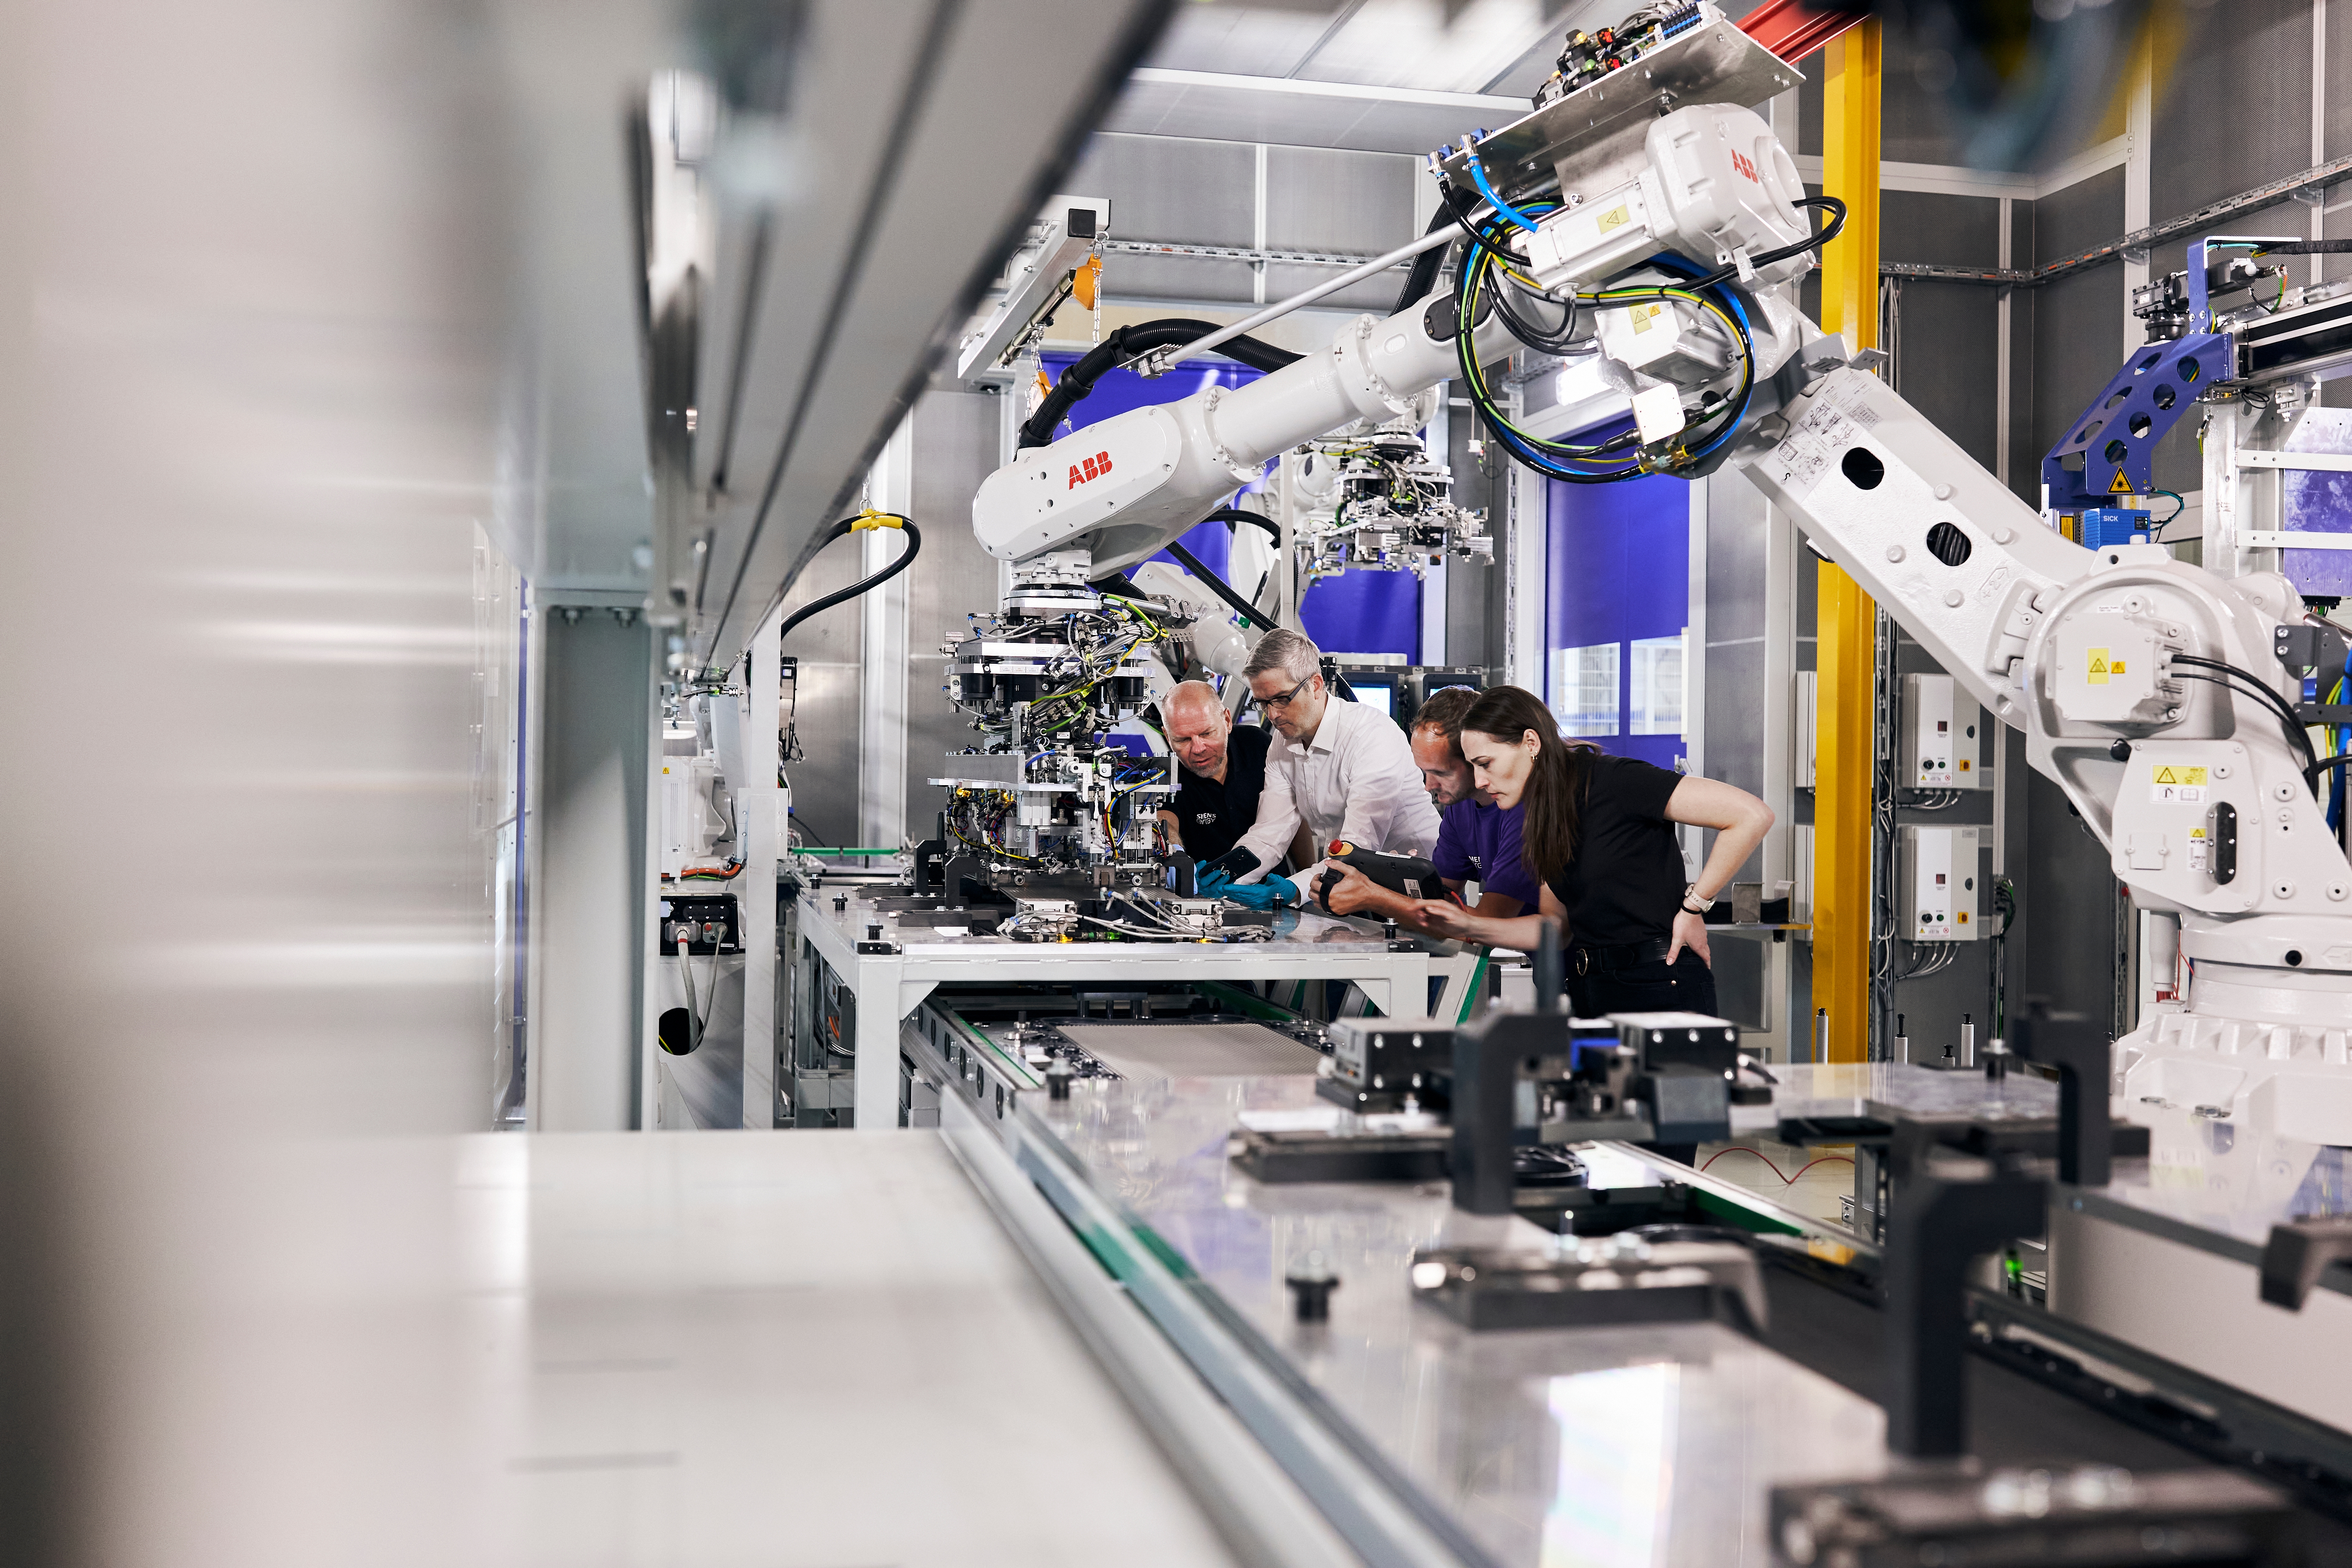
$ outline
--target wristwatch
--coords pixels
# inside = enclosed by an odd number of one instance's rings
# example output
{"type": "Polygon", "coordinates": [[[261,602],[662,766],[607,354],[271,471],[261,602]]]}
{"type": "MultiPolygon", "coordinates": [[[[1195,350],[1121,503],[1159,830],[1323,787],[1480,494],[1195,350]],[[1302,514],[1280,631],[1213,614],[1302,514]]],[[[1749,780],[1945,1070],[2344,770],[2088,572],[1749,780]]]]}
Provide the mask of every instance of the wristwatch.
{"type": "Polygon", "coordinates": [[[1717,900],[1712,898],[1698,898],[1695,891],[1695,883],[1686,886],[1681,906],[1683,911],[1704,916],[1717,900]]]}

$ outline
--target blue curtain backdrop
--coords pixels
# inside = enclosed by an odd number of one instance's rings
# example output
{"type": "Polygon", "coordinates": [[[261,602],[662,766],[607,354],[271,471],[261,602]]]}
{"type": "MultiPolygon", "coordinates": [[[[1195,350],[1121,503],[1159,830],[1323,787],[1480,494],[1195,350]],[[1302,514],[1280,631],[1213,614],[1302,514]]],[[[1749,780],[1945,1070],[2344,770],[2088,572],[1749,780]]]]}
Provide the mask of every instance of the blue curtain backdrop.
{"type": "MultiPolygon", "coordinates": [[[[1548,649],[1554,650],[1610,643],[1619,644],[1618,733],[1589,737],[1611,753],[1633,756],[1670,770],[1686,751],[1682,735],[1631,735],[1633,662],[1631,644],[1639,639],[1675,636],[1688,624],[1688,530],[1690,486],[1681,479],[1655,477],[1606,485],[1574,485],[1554,479],[1548,484],[1548,649]]],[[[1557,707],[1563,694],[1549,689],[1557,662],[1548,655],[1544,696],[1557,707]]],[[[1605,429],[1585,434],[1592,439],[1611,432],[1605,429]]]]}
{"type": "MultiPolygon", "coordinates": [[[[1419,662],[1420,606],[1419,584],[1409,573],[1349,572],[1312,585],[1300,608],[1306,632],[1324,651],[1335,653],[1398,653],[1419,662]]],[[[1234,363],[1205,360],[1191,362],[1154,380],[1124,369],[1114,369],[1099,378],[1090,395],[1075,405],[1066,423],[1074,430],[1140,406],[1177,401],[1214,385],[1236,387],[1257,379],[1262,373],[1234,363]]],[[[1226,523],[1202,523],[1181,537],[1181,544],[1221,577],[1228,577],[1231,534],[1226,523]]],[[[1051,352],[1042,356],[1049,375],[1056,379],[1080,356],[1051,352]]],[[[1256,585],[1251,583],[1232,584],[1245,595],[1256,585]]],[[[1157,559],[1174,561],[1163,552],[1157,559]]],[[[1244,489],[1260,489],[1264,481],[1244,489]]]]}

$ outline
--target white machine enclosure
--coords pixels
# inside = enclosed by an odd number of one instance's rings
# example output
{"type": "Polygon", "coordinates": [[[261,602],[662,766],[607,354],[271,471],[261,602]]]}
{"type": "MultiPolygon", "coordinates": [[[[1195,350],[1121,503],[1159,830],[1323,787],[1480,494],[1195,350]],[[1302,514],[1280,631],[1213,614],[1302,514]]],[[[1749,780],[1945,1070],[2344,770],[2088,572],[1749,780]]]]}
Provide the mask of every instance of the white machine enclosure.
{"type": "Polygon", "coordinates": [[[1980,765],[1979,746],[1984,721],[1982,708],[1958,691],[1951,676],[1911,673],[1903,678],[1902,706],[1903,723],[1898,755],[1898,786],[1917,790],[1979,790],[1987,787],[1990,772],[1980,765]]]}
{"type": "MultiPolygon", "coordinates": [[[[2292,585],[2273,573],[2224,580],[2147,543],[2086,550],[2072,542],[1787,302],[1764,273],[1725,286],[1747,304],[1755,333],[1757,395],[1725,455],[1952,675],[1956,712],[1965,700],[2026,732],[2028,763],[2057,784],[2102,844],[2141,909],[2176,918],[2190,984],[2116,1046],[2117,1087],[2129,1100],[2249,1108],[2256,1097],[2283,1108],[2279,1131],[2327,1143],[2352,1143],[2352,1063],[2346,1058],[2352,998],[2352,880],[2284,726],[2259,699],[2230,685],[2255,683],[2289,704],[2302,694],[2272,651],[2273,627],[2303,615],[2292,585]]],[[[1072,545],[1092,549],[1097,569],[1142,559],[1189,527],[1274,453],[1358,420],[1392,418],[1455,372],[1454,346],[1431,334],[1431,313],[1416,309],[1383,321],[1360,319],[1323,353],[1244,387],[1130,414],[1033,451],[989,479],[975,502],[975,529],[990,552],[1011,561],[1072,545]]],[[[1698,190],[1688,171],[1734,149],[1756,163],[1758,199],[1784,195],[1791,166],[1778,145],[1753,154],[1728,129],[1753,139],[1753,114],[1711,104],[1664,115],[1651,131],[1624,222],[1580,242],[1581,217],[1560,222],[1546,253],[1559,278],[1624,279],[1672,243],[1689,246],[1674,193],[1698,190]],[[1716,142],[1678,142],[1677,123],[1725,129],[1716,142]]],[[[1769,225],[1718,193],[1704,193],[1735,251],[1764,243],[1769,225]]],[[[1492,320],[1478,333],[1481,356],[1505,352],[1509,341],[1492,320]]],[[[1644,371],[1625,377],[1629,396],[1665,384],[1644,371]]],[[[1692,363],[1681,373],[1709,380],[1721,374],[1692,363]]]]}
{"type": "Polygon", "coordinates": [[[1979,868],[1983,829],[1971,826],[1954,826],[1911,825],[1897,828],[1895,910],[1899,937],[1914,942],[1973,942],[1982,934],[1979,868]]]}

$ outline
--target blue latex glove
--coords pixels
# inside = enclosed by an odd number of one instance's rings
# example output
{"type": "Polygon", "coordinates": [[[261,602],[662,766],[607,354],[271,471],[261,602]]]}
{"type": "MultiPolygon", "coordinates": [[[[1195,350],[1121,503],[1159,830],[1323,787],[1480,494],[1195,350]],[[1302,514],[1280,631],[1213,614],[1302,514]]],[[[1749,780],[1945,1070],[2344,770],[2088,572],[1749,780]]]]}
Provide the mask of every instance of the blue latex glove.
{"type": "Polygon", "coordinates": [[[1233,887],[1232,878],[1226,873],[1219,870],[1201,869],[1196,872],[1196,886],[1197,895],[1203,898],[1217,898],[1233,887]]]}
{"type": "Polygon", "coordinates": [[[1223,898],[1255,910],[1268,910],[1297,904],[1300,900],[1298,888],[1288,879],[1279,876],[1270,875],[1259,883],[1230,886],[1223,889],[1223,898]]]}

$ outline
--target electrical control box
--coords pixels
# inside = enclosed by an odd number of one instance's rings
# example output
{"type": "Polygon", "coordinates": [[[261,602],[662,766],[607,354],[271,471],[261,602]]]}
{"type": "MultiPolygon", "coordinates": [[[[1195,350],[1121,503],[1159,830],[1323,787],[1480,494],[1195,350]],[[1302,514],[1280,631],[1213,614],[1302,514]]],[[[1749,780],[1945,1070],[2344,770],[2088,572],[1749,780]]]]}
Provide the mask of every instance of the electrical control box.
{"type": "Polygon", "coordinates": [[[1979,850],[1988,829],[1977,826],[1903,826],[1897,828],[1895,935],[1913,942],[1941,942],[1976,941],[1983,929],[1979,915],[1979,850]]]}
{"type": "Polygon", "coordinates": [[[1916,790],[1972,790],[1987,787],[1986,771],[1980,764],[1980,733],[1986,725],[1982,710],[1949,676],[1916,674],[1904,677],[1902,735],[1898,756],[1897,787],[1916,790]]]}

